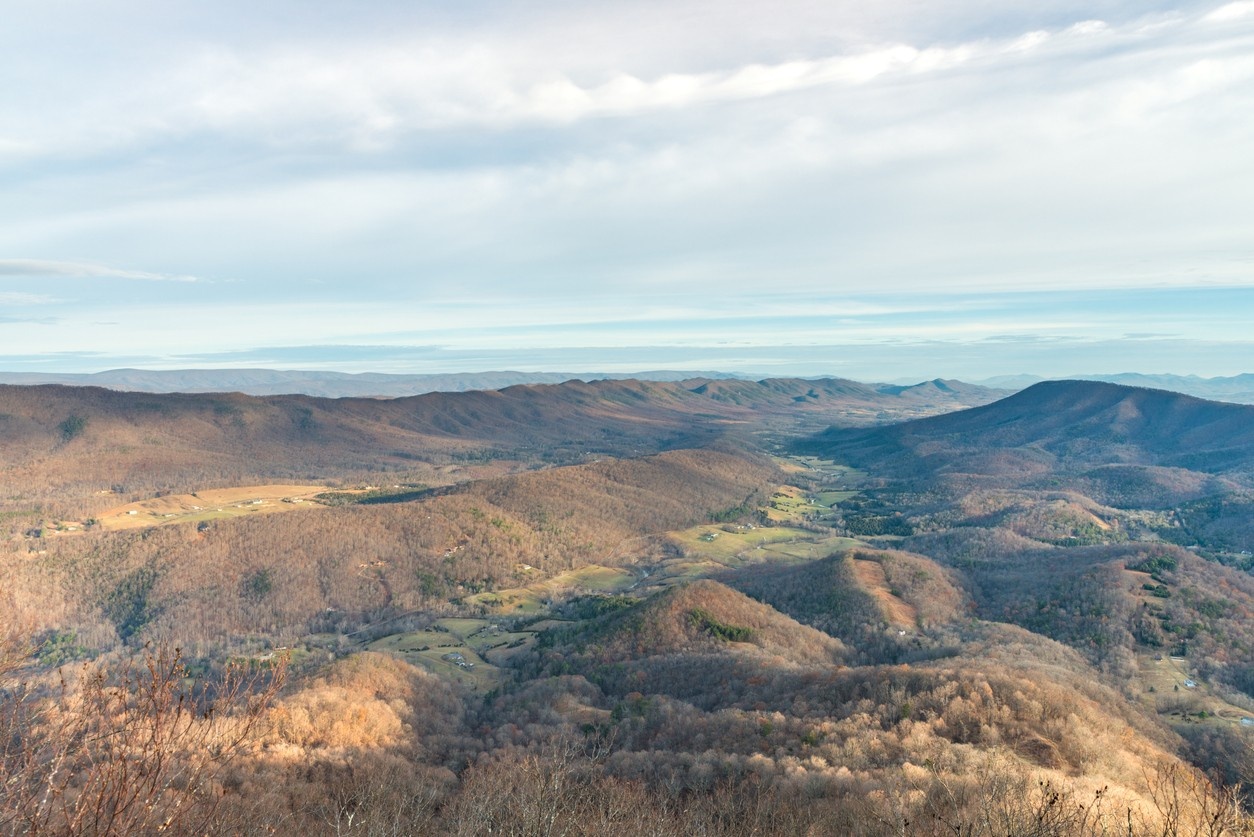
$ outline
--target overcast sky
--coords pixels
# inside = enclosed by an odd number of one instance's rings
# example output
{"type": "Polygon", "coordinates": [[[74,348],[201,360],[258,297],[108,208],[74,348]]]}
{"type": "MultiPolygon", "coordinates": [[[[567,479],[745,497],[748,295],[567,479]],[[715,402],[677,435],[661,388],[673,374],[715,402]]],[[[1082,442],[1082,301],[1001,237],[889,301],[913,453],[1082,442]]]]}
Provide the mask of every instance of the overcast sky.
{"type": "Polygon", "coordinates": [[[232,366],[408,372],[502,369],[588,371],[676,368],[887,379],[1125,371],[1227,374],[1254,370],[1254,2],[924,0],[652,0],[266,1],[0,0],[0,368],[22,372],[232,366]]]}

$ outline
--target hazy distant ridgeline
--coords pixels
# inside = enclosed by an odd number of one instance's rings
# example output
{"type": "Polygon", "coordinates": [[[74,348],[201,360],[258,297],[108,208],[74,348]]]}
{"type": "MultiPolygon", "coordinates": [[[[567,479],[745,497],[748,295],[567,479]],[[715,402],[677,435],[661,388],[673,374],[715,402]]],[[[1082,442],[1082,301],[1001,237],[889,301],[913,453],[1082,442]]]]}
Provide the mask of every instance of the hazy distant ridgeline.
{"type": "MultiPolygon", "coordinates": [[[[676,382],[698,379],[742,379],[746,376],[726,372],[657,370],[628,373],[579,373],[502,371],[426,374],[352,373],[306,370],[281,370],[261,368],[218,369],[148,370],[124,368],[91,373],[0,372],[0,384],[21,385],[58,384],[72,386],[98,386],[122,391],[160,393],[207,393],[238,392],[256,396],[296,394],[333,398],[350,397],[403,397],[431,392],[457,392],[498,389],[521,384],[556,384],[574,380],[586,381],[624,379],[676,382]]],[[[1195,375],[1122,373],[1114,374],[1078,374],[1070,377],[1080,380],[1101,381],[1137,387],[1162,389],[1214,400],[1254,404],[1254,373],[1206,378],[1195,375]]],[[[1006,375],[979,381],[978,386],[1009,392],[1024,389],[1046,379],[1031,375],[1006,375]]],[[[949,386],[960,387],[973,385],[947,380],[949,386]]],[[[888,390],[890,385],[875,385],[888,390]]]]}
{"type": "Polygon", "coordinates": [[[417,481],[446,482],[432,468],[487,459],[511,459],[526,464],[576,462],[600,455],[635,455],[706,444],[726,434],[820,426],[831,422],[864,423],[982,403],[996,396],[994,391],[934,383],[882,390],[849,381],[697,381],[674,383],[625,380],[510,387],[503,390],[430,394],[398,399],[325,399],[294,395],[259,398],[237,394],[147,394],[62,386],[0,387],[0,478],[13,489],[0,502],[26,508],[52,502],[51,515],[83,516],[119,502],[97,494],[112,489],[131,500],[165,490],[178,492],[269,480],[371,479],[376,473],[399,474],[417,481]]]}
{"type": "MultiPolygon", "coordinates": [[[[45,384],[102,387],[122,391],[156,393],[213,393],[236,392],[258,396],[297,394],[331,398],[355,397],[394,398],[437,392],[459,392],[502,389],[510,386],[615,380],[635,380],[649,382],[686,382],[716,380],[750,380],[741,376],[719,372],[676,371],[662,370],[627,374],[494,371],[475,373],[451,373],[423,375],[258,369],[214,369],[158,370],[118,369],[94,373],[58,373],[0,372],[0,384],[31,386],[45,384]]],[[[922,388],[935,387],[944,392],[972,394],[986,388],[955,381],[938,381],[914,385],[922,388]]],[[[889,393],[905,391],[915,387],[883,384],[862,385],[846,382],[861,389],[889,393]]],[[[826,379],[812,379],[820,385],[826,379]]]]}
{"type": "Polygon", "coordinates": [[[259,369],[207,369],[161,370],[118,369],[92,373],[60,373],[0,372],[0,383],[18,385],[56,384],[74,386],[95,386],[124,391],[158,393],[208,393],[237,392],[256,396],[298,394],[331,398],[354,397],[403,397],[431,392],[460,392],[476,390],[493,390],[523,384],[556,384],[574,380],[635,379],[651,381],[678,381],[696,378],[734,377],[718,372],[656,371],[628,374],[495,371],[472,373],[446,373],[426,375],[259,369]]]}

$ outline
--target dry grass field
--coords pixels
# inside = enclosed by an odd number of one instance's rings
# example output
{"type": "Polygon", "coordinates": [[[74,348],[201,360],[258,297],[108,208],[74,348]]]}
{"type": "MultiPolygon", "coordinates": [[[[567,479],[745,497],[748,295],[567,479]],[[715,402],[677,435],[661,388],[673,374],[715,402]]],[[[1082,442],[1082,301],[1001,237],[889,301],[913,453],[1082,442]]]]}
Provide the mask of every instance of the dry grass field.
{"type": "Polygon", "coordinates": [[[108,531],[144,528],[153,526],[293,511],[314,504],[316,495],[328,491],[327,486],[282,484],[210,489],[190,494],[172,494],[121,505],[107,510],[93,518],[94,524],[84,521],[62,524],[46,534],[71,534],[84,531],[93,525],[108,531]]]}

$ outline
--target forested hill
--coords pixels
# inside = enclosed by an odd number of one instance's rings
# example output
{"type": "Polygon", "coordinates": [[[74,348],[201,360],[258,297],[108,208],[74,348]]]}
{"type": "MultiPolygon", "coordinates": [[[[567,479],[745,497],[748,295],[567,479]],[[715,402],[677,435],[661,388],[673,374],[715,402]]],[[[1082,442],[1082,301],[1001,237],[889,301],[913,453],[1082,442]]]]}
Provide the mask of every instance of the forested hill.
{"type": "Polygon", "coordinates": [[[855,430],[833,427],[805,446],[860,464],[875,462],[900,470],[976,469],[990,474],[1122,464],[1176,467],[1213,474],[1244,473],[1254,468],[1254,407],[1208,401],[1172,392],[1088,381],[1054,381],[1040,383],[1000,401],[966,410],[885,427],[855,430]]]}
{"type": "Polygon", "coordinates": [[[866,423],[928,414],[986,402],[1000,393],[978,388],[878,388],[850,381],[767,380],[759,382],[698,379],[679,383],[622,380],[515,386],[495,391],[436,393],[398,399],[326,399],[300,395],[257,397],[235,394],[163,394],[129,393],[91,387],[0,386],[0,478],[36,501],[63,496],[89,497],[100,491],[129,494],[190,490],[261,480],[362,479],[373,473],[407,473],[421,481],[434,480],[431,468],[504,459],[531,465],[578,462],[599,456],[628,456],[709,444],[729,432],[814,430],[829,423],[866,423]]]}

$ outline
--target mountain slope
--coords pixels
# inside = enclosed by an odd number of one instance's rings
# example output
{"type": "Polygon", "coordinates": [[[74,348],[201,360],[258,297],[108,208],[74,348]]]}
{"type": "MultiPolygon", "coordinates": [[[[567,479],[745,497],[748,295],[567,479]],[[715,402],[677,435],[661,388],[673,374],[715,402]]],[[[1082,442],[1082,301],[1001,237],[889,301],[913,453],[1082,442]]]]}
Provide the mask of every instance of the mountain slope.
{"type": "MultiPolygon", "coordinates": [[[[995,397],[991,390],[962,393],[883,393],[855,382],[782,380],[724,382],[701,379],[687,382],[602,381],[512,386],[502,390],[428,394],[397,399],[325,399],[299,395],[254,397],[238,394],[149,394],[63,386],[0,387],[0,483],[21,487],[23,503],[75,498],[67,517],[92,513],[90,498],[111,491],[137,498],[160,491],[186,492],[253,481],[370,480],[375,473],[405,474],[400,481],[448,482],[435,471],[444,466],[507,459],[527,465],[572,463],[600,456],[627,456],[709,444],[729,433],[808,431],[833,422],[862,423],[958,408],[995,397]]],[[[118,503],[117,497],[100,500],[101,509],[118,503]]]]}
{"type": "Polygon", "coordinates": [[[749,654],[782,664],[805,665],[840,663],[846,652],[840,640],[799,623],[780,612],[714,580],[699,580],[664,590],[628,610],[607,616],[591,625],[554,638],[553,645],[564,649],[567,656],[584,657],[600,666],[610,662],[627,665],[652,657],[666,657],[683,654],[749,654]]]}
{"type": "Polygon", "coordinates": [[[1112,464],[1129,464],[1187,468],[1213,474],[1243,473],[1254,467],[1254,407],[1207,401],[1171,392],[1084,381],[1046,381],[997,402],[972,409],[883,428],[855,431],[834,428],[815,440],[809,447],[859,463],[879,462],[897,470],[922,467],[991,474],[1017,474],[1062,466],[1072,470],[1112,464]]]}

